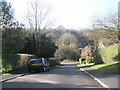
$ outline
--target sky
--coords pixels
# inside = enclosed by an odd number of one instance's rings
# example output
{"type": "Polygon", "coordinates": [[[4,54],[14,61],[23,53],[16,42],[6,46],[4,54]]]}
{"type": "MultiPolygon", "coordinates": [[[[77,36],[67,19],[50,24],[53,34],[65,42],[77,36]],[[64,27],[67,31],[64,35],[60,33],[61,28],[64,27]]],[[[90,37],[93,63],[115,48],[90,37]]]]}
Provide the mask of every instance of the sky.
{"type": "MultiPolygon", "coordinates": [[[[96,15],[101,15],[101,17],[105,16],[107,13],[112,12],[117,12],[118,10],[118,4],[119,0],[45,0],[47,4],[51,6],[49,7],[52,7],[52,15],[54,18],[56,20],[52,22],[55,22],[54,27],[63,26],[66,28],[71,29],[69,28],[78,29],[76,30],[81,29],[88,28],[92,26],[91,18],[96,15]]],[[[23,19],[26,8],[27,2],[30,2],[30,0],[8,0],[6,1],[10,2],[15,10],[14,9],[15,13],[15,16],[18,21],[23,22],[24,22],[23,19]]]]}

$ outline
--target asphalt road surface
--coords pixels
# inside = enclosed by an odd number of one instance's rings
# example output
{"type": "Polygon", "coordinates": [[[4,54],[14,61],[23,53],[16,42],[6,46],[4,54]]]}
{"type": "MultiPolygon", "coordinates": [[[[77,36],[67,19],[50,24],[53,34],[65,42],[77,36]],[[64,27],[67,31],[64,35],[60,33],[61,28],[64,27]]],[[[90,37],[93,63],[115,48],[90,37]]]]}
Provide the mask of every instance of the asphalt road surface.
{"type": "Polygon", "coordinates": [[[87,74],[82,71],[79,70],[75,65],[76,64],[65,64],[64,66],[60,66],[47,72],[40,72],[34,73],[20,77],[19,77],[15,79],[10,80],[3,83],[2,84],[2,88],[102,88],[102,86],[100,84],[87,74]]]}

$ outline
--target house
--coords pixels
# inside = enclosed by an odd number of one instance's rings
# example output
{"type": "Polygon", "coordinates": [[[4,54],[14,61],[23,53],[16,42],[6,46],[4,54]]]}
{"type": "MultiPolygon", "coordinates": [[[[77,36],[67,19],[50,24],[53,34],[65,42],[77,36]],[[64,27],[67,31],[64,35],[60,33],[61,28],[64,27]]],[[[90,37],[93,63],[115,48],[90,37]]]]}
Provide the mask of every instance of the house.
{"type": "Polygon", "coordinates": [[[100,43],[97,49],[99,50],[105,48],[105,45],[102,43],[100,43]]]}
{"type": "Polygon", "coordinates": [[[86,45],[88,46],[84,46],[86,47],[82,49],[81,53],[81,57],[87,58],[85,57],[87,56],[92,56],[95,51],[95,47],[90,46],[92,45],[86,45]]]}

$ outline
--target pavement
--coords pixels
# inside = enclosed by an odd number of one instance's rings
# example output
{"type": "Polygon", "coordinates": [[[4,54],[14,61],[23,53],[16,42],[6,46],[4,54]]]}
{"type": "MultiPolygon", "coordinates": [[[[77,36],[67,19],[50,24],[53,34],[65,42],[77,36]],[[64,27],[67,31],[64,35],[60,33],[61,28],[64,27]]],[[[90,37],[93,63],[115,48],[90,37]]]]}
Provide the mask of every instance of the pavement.
{"type": "Polygon", "coordinates": [[[119,82],[120,78],[120,74],[119,76],[118,71],[105,71],[97,69],[95,69],[87,67],[80,67],[78,68],[88,74],[101,84],[104,88],[119,88],[120,90],[119,82]]]}
{"type": "Polygon", "coordinates": [[[5,75],[1,75],[0,79],[1,77],[1,81],[0,82],[4,82],[9,80],[14,79],[18,77],[25,76],[23,75],[28,75],[30,73],[25,73],[21,74],[17,74],[5,75]]]}
{"type": "MultiPolygon", "coordinates": [[[[120,90],[120,86],[118,84],[119,81],[118,81],[120,77],[120,75],[118,75],[118,72],[107,71],[97,70],[99,69],[94,69],[87,67],[79,67],[79,69],[88,74],[101,84],[104,88],[119,88],[120,90]]],[[[17,74],[7,75],[2,75],[1,83],[2,82],[4,82],[15,78],[29,74],[30,73],[25,73],[21,74],[17,74]]]]}

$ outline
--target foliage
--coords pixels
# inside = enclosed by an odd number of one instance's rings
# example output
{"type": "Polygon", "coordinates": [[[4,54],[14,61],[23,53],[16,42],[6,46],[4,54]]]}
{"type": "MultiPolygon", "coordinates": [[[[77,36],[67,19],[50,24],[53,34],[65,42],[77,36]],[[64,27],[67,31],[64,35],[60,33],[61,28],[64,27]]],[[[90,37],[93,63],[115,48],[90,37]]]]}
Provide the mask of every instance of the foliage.
{"type": "Polygon", "coordinates": [[[114,56],[113,59],[115,61],[116,61],[120,62],[120,51],[117,56],[116,54],[115,58],[114,56]]]}
{"type": "Polygon", "coordinates": [[[50,65],[50,67],[55,67],[56,65],[60,65],[60,61],[58,60],[53,59],[55,58],[46,58],[50,65]]]}
{"type": "Polygon", "coordinates": [[[2,12],[0,12],[1,13],[0,16],[0,24],[2,27],[11,26],[13,17],[13,10],[11,4],[5,1],[6,0],[3,1],[4,0],[0,1],[0,8],[2,8],[2,12]]]}
{"type": "Polygon", "coordinates": [[[66,33],[62,35],[61,36],[59,39],[59,45],[68,45],[73,44],[77,45],[77,41],[78,42],[76,37],[75,36],[75,35],[68,33],[66,33]]]}
{"type": "Polygon", "coordinates": [[[58,40],[58,48],[56,52],[55,53],[55,58],[62,61],[63,60],[65,59],[76,60],[79,58],[79,52],[78,48],[77,44],[78,46],[77,37],[76,39],[75,35],[69,33],[65,33],[61,35],[58,40]]]}
{"type": "Polygon", "coordinates": [[[113,13],[109,13],[105,16],[101,18],[101,16],[96,16],[96,19],[94,16],[93,21],[93,29],[94,29],[92,33],[93,35],[92,36],[94,37],[94,41],[96,41],[96,44],[101,43],[106,43],[108,45],[111,43],[118,43],[119,41],[119,36],[118,31],[119,33],[118,26],[119,26],[118,23],[118,13],[116,12],[111,12],[113,13]]]}
{"type": "Polygon", "coordinates": [[[49,58],[47,57],[53,57],[56,50],[56,46],[55,45],[52,41],[51,38],[45,37],[47,36],[43,34],[42,36],[41,34],[40,41],[41,39],[40,44],[41,44],[40,51],[38,54],[39,54],[43,57],[49,58]]]}
{"type": "Polygon", "coordinates": [[[76,62],[78,61],[72,60],[68,60],[66,59],[61,62],[69,63],[76,62]]]}
{"type": "Polygon", "coordinates": [[[79,63],[82,64],[83,64],[83,63],[85,60],[85,58],[79,58],[79,63]]]}
{"type": "Polygon", "coordinates": [[[90,57],[92,57],[91,46],[87,46],[84,48],[83,49],[81,52],[81,57],[86,58],[89,56],[90,57]]]}
{"type": "Polygon", "coordinates": [[[78,41],[78,46],[82,48],[86,47],[84,46],[91,44],[89,45],[94,45],[94,42],[93,35],[90,36],[89,34],[90,30],[88,29],[89,30],[84,29],[86,30],[75,31],[77,32],[74,34],[76,37],[78,41]]]}
{"type": "Polygon", "coordinates": [[[28,60],[29,60],[35,56],[33,56],[25,54],[24,55],[20,54],[19,55],[15,54],[3,54],[2,57],[2,73],[9,72],[10,71],[17,70],[21,68],[28,66],[27,65],[28,60]]]}
{"type": "Polygon", "coordinates": [[[63,45],[65,46],[59,46],[57,51],[55,53],[55,58],[62,61],[62,60],[66,59],[73,60],[78,60],[79,56],[79,52],[77,48],[75,47],[77,46],[71,45],[67,46],[63,45]]]}
{"type": "Polygon", "coordinates": [[[3,53],[16,53],[23,48],[24,44],[25,33],[23,31],[23,26],[25,25],[18,23],[20,22],[15,21],[14,18],[14,13],[12,7],[12,5],[4,0],[0,1],[1,6],[0,7],[1,9],[2,7],[2,10],[0,16],[0,20],[1,18],[0,23],[1,27],[0,27],[2,31],[2,39],[3,53]],[[12,45],[12,49],[11,47],[12,45]]]}
{"type": "Polygon", "coordinates": [[[87,56],[86,58],[79,58],[79,63],[82,64],[87,64],[94,63],[94,57],[87,56]]]}
{"type": "Polygon", "coordinates": [[[25,38],[25,34],[22,29],[23,28],[17,27],[19,28],[4,28],[2,32],[2,42],[3,50],[2,48],[3,52],[4,53],[16,53],[21,50],[24,46],[25,38]],[[11,47],[12,45],[12,49],[11,47]]]}
{"type": "Polygon", "coordinates": [[[70,42],[71,41],[75,44],[77,40],[77,46],[80,47],[84,47],[84,46],[89,44],[93,45],[94,43],[92,39],[89,39],[91,38],[87,36],[88,32],[89,31],[83,30],[84,31],[79,30],[79,31],[72,29],[74,30],[63,28],[58,27],[58,28],[53,29],[49,29],[45,30],[47,34],[45,34],[49,37],[51,37],[53,42],[55,42],[56,45],[61,45],[63,41],[64,43],[65,40],[68,42],[65,42],[66,44],[70,42]],[[73,40],[72,39],[71,37],[71,39],[64,39],[69,36],[70,38],[70,36],[73,37],[73,40]],[[60,43],[60,39],[61,37],[62,41],[60,43]],[[74,40],[76,41],[72,41],[74,40]]]}
{"type": "Polygon", "coordinates": [[[34,33],[32,34],[33,38],[32,38],[28,35],[26,38],[25,47],[24,47],[22,51],[21,49],[21,53],[25,53],[37,55],[35,56],[40,57],[44,57],[45,58],[54,57],[54,53],[55,53],[57,47],[55,46],[54,42],[52,42],[51,38],[45,36],[47,35],[43,33],[39,33],[39,38],[38,36],[36,40],[35,37],[35,33],[34,33]],[[35,43],[32,43],[33,42],[35,43]]]}
{"type": "Polygon", "coordinates": [[[99,50],[98,49],[95,53],[95,63],[97,64],[106,63],[110,63],[114,62],[113,57],[116,57],[114,56],[118,55],[118,44],[113,44],[115,45],[112,45],[103,49],[99,50]]]}
{"type": "Polygon", "coordinates": [[[94,57],[87,56],[86,58],[86,62],[89,63],[94,63],[94,57]]]}

